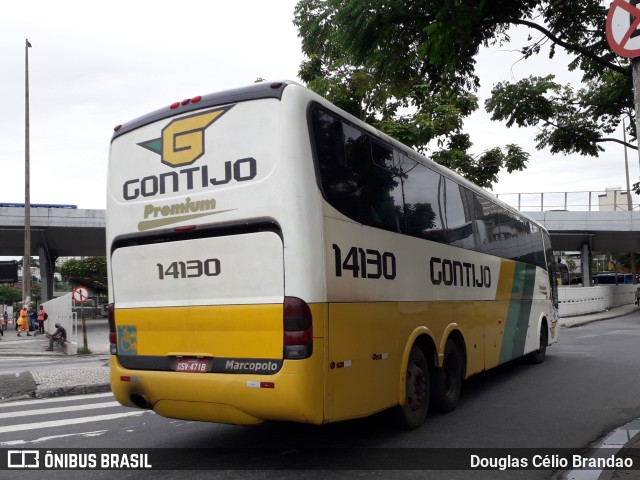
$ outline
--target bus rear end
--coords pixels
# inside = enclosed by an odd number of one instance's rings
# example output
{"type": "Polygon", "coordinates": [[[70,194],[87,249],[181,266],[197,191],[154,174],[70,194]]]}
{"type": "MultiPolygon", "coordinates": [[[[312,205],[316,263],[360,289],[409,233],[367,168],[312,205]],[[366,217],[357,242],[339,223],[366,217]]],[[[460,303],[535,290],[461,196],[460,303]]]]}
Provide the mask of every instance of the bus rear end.
{"type": "Polygon", "coordinates": [[[166,417],[240,424],[258,423],[265,420],[288,420],[321,424],[323,418],[322,364],[324,309],[307,282],[286,283],[285,264],[289,255],[310,257],[319,244],[298,241],[299,236],[313,233],[313,216],[320,211],[318,196],[300,193],[314,186],[313,163],[300,160],[303,151],[281,141],[283,129],[298,128],[281,114],[286,84],[271,84],[184,101],[124,125],[115,132],[112,142],[109,169],[107,237],[109,247],[110,295],[111,387],[118,401],[124,405],[151,409],[166,417]]]}

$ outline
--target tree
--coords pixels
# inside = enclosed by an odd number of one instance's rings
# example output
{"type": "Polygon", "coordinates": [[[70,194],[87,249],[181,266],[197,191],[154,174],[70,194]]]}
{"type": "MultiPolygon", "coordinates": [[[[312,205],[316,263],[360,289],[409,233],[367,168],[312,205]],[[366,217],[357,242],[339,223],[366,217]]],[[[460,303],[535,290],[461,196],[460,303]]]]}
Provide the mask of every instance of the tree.
{"type": "Polygon", "coordinates": [[[531,77],[518,82],[497,84],[485,105],[494,120],[506,121],[507,126],[538,127],[537,148],[549,147],[553,153],[578,153],[584,155],[598,155],[604,142],[623,142],[610,136],[625,117],[629,118],[626,129],[632,143],[636,139],[630,65],[627,60],[617,58],[608,46],[605,35],[606,8],[600,0],[570,1],[566,0],[430,0],[302,0],[296,6],[294,22],[299,30],[306,59],[301,66],[300,76],[312,88],[350,112],[406,143],[424,151],[435,143],[439,149],[431,157],[485,187],[496,181],[499,169],[523,170],[529,155],[516,145],[508,145],[472,156],[469,136],[463,132],[463,119],[478,107],[474,93],[482,81],[476,74],[475,57],[481,47],[507,44],[512,28],[528,28],[533,34],[521,48],[523,61],[545,52],[553,58],[557,48],[564,49],[572,58],[567,69],[582,71],[582,88],[558,84],[552,74],[531,77]]]}
{"type": "Polygon", "coordinates": [[[20,302],[22,299],[22,288],[13,288],[8,285],[4,284],[0,284],[0,304],[12,304],[16,302],[20,302]]]}
{"type": "Polygon", "coordinates": [[[81,278],[86,278],[103,282],[107,275],[106,257],[87,257],[82,259],[68,259],[60,268],[61,277],[66,280],[71,280],[81,278]]]}
{"type": "Polygon", "coordinates": [[[424,153],[435,149],[433,159],[457,171],[481,186],[490,187],[502,167],[510,171],[523,169],[530,156],[519,147],[512,144],[494,148],[474,155],[469,135],[463,132],[463,120],[479,107],[477,98],[471,91],[478,84],[472,76],[450,75],[446,63],[429,61],[425,56],[425,31],[438,19],[440,2],[430,1],[391,2],[383,0],[301,0],[296,7],[294,21],[302,38],[302,48],[307,57],[300,67],[300,77],[311,88],[351,114],[375,126],[404,143],[424,153]]]}

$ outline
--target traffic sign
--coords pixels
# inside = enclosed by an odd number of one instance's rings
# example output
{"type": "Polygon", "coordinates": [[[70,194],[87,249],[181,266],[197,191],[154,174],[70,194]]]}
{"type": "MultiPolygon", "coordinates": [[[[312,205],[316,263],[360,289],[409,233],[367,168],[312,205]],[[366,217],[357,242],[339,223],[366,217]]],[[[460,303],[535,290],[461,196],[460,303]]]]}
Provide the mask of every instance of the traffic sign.
{"type": "Polygon", "coordinates": [[[635,0],[632,5],[629,0],[614,0],[609,7],[606,23],[606,34],[609,45],[614,52],[620,56],[627,58],[634,58],[640,56],[640,9],[635,6],[635,0]]]}
{"type": "Polygon", "coordinates": [[[77,287],[73,290],[72,295],[73,299],[77,302],[83,303],[87,301],[89,297],[89,293],[87,288],[85,287],[77,287]]]}

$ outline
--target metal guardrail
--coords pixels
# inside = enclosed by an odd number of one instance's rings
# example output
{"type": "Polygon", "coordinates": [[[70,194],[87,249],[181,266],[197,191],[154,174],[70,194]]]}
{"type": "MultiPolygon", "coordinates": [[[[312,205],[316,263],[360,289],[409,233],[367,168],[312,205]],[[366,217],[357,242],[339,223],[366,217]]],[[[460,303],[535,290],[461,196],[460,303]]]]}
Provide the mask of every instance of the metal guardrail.
{"type": "MultiPolygon", "coordinates": [[[[494,194],[497,198],[521,211],[542,211],[557,210],[580,211],[629,211],[628,195],[626,191],[615,189],[610,189],[602,191],[551,192],[527,193],[506,193],[494,194]]],[[[631,210],[640,210],[640,196],[631,192],[631,210]]]]}

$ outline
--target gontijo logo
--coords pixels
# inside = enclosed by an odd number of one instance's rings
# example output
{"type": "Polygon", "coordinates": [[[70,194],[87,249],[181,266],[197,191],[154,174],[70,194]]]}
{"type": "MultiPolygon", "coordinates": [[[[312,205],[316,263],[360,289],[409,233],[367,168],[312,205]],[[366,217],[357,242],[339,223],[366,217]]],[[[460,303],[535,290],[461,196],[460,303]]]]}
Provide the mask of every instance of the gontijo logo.
{"type": "Polygon", "coordinates": [[[173,120],[163,128],[161,138],[154,139],[143,142],[138,145],[160,155],[162,163],[175,168],[191,164],[205,154],[204,131],[232,107],[230,106],[173,120]]]}
{"type": "Polygon", "coordinates": [[[148,198],[175,193],[184,193],[189,191],[225,185],[231,182],[244,182],[252,180],[257,176],[257,160],[251,156],[212,164],[205,162],[201,165],[189,166],[205,155],[205,130],[236,105],[229,105],[219,108],[173,120],[163,128],[161,137],[142,142],[137,145],[159,155],[162,163],[172,168],[172,170],[152,173],[146,176],[126,180],[122,186],[122,194],[125,201],[135,200],[141,197],[148,198]]]}

